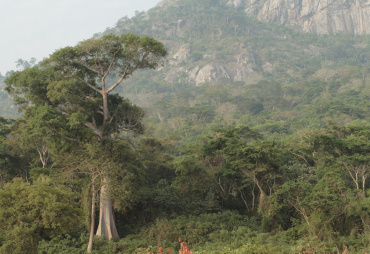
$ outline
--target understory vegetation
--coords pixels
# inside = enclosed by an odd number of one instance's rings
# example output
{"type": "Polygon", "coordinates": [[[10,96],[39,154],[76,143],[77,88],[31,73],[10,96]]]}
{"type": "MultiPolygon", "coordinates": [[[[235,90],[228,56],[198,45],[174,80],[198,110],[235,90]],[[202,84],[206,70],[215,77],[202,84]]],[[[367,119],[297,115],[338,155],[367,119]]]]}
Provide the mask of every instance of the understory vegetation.
{"type": "MultiPolygon", "coordinates": [[[[354,126],[342,127],[334,125],[326,129],[305,132],[280,141],[264,139],[262,135],[248,127],[232,127],[213,131],[212,135],[190,143],[181,148],[174,148],[172,144],[150,138],[137,140],[136,152],[132,150],[126,141],[112,149],[126,158],[122,170],[127,176],[120,180],[126,191],[114,194],[115,218],[120,240],[108,242],[95,236],[93,253],[160,253],[157,249],[174,253],[180,249],[179,238],[187,244],[193,253],[363,253],[369,252],[370,199],[369,182],[370,126],[354,126]]],[[[10,253],[17,248],[17,253],[85,253],[88,240],[89,190],[89,174],[75,172],[71,167],[72,159],[58,151],[53,160],[52,167],[29,167],[30,163],[21,164],[27,159],[29,163],[35,158],[29,154],[21,160],[14,160],[15,153],[8,153],[9,145],[5,139],[2,143],[2,188],[0,192],[1,248],[2,253],[10,253]]],[[[3,125],[1,133],[6,134],[7,125],[3,125]]]]}

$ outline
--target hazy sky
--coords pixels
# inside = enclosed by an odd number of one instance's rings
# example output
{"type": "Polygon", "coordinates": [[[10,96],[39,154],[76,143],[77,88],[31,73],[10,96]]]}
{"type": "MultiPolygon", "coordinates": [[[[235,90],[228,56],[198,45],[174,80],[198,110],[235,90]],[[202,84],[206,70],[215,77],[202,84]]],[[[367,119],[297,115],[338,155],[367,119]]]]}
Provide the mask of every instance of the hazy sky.
{"type": "Polygon", "coordinates": [[[120,18],[125,16],[132,17],[136,10],[141,11],[146,11],[154,6],[162,0],[0,0],[0,73],[4,75],[8,71],[12,69],[15,70],[15,61],[21,58],[29,61],[31,57],[35,57],[39,61],[48,56],[57,49],[67,46],[73,46],[79,41],[90,38],[95,33],[102,32],[108,27],[113,27],[120,18]]]}

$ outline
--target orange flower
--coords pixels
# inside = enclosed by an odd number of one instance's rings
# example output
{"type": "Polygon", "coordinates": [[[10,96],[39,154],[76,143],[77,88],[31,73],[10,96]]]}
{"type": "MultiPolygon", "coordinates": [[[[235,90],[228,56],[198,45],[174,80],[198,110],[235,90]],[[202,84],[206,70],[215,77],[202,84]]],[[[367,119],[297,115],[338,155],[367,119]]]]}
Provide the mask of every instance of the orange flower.
{"type": "Polygon", "coordinates": [[[163,254],[163,249],[164,248],[160,247],[157,249],[157,253],[158,252],[161,254],[163,254]]]}
{"type": "Polygon", "coordinates": [[[186,244],[186,242],[181,242],[181,249],[179,250],[179,254],[192,254],[192,251],[191,253],[190,249],[186,244]]]}

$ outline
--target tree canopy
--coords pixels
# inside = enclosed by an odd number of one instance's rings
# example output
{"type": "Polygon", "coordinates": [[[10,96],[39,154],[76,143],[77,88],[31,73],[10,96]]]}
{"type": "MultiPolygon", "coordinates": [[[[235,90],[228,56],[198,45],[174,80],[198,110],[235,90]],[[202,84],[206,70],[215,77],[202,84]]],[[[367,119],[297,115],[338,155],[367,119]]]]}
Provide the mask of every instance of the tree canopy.
{"type": "MultiPolygon", "coordinates": [[[[95,161],[95,167],[85,167],[77,166],[77,168],[89,168],[85,172],[90,176],[92,183],[93,208],[96,192],[99,187],[100,205],[99,222],[97,234],[104,235],[106,239],[119,238],[113,216],[111,196],[115,188],[111,185],[113,178],[122,174],[117,174],[117,169],[124,167],[111,156],[112,162],[104,158],[115,153],[114,149],[121,148],[111,142],[122,138],[123,132],[132,131],[138,133],[143,133],[142,120],[145,114],[141,108],[131,104],[128,100],[113,92],[121,83],[139,69],[155,69],[161,62],[167,53],[162,43],[152,38],[145,36],[140,37],[132,34],[124,34],[120,36],[109,34],[97,39],[90,39],[79,43],[74,47],[68,47],[58,50],[38,65],[12,74],[6,80],[6,90],[15,97],[15,102],[19,105],[19,109],[24,112],[24,119],[16,122],[13,127],[13,138],[24,149],[34,150],[39,156],[42,168],[50,166],[50,162],[64,163],[57,159],[62,153],[75,151],[74,155],[83,154],[84,147],[88,147],[88,143],[95,144],[95,153],[90,152],[90,161],[95,161]],[[97,176],[100,180],[96,181],[97,176]]],[[[91,228],[91,236],[94,230],[94,209],[92,209],[91,228]]]]}

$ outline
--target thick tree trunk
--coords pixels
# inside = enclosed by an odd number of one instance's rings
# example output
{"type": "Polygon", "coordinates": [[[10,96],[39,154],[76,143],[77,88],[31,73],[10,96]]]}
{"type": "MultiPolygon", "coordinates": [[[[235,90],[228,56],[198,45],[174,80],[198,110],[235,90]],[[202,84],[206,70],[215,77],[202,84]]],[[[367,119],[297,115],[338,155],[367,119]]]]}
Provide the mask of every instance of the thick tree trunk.
{"type": "Polygon", "coordinates": [[[91,214],[90,231],[90,236],[87,251],[87,253],[91,253],[92,252],[93,244],[94,235],[95,221],[95,199],[96,195],[95,190],[94,181],[92,181],[92,199],[91,214]]]}
{"type": "Polygon", "coordinates": [[[100,197],[100,204],[99,223],[96,235],[100,236],[104,236],[104,239],[109,240],[113,238],[114,239],[118,239],[119,237],[116,227],[113,215],[113,210],[111,201],[109,195],[108,187],[107,187],[105,183],[101,188],[100,197]]]}
{"type": "Polygon", "coordinates": [[[108,106],[108,95],[103,89],[102,93],[103,103],[103,110],[104,120],[104,124],[106,124],[109,120],[111,117],[110,112],[108,106]]]}
{"type": "MultiPolygon", "coordinates": [[[[99,223],[96,235],[104,237],[105,240],[118,239],[119,237],[116,227],[113,214],[113,210],[111,200],[109,194],[109,188],[108,183],[106,179],[102,179],[102,184],[100,194],[100,206],[99,219],[99,223]]],[[[104,79],[102,79],[102,88],[101,92],[103,101],[103,117],[104,115],[103,127],[109,121],[111,117],[110,112],[108,106],[108,91],[106,90],[105,83],[104,79]]]]}

